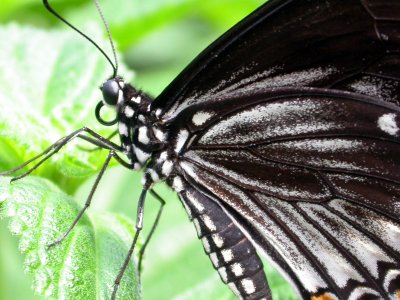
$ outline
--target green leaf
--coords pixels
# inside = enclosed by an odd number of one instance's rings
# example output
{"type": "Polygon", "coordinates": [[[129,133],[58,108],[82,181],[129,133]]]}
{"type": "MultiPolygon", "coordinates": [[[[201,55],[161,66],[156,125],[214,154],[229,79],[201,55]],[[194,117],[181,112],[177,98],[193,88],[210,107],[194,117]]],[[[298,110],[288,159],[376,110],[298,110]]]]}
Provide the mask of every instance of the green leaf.
{"type": "MultiPolygon", "coordinates": [[[[133,224],[118,215],[86,214],[65,241],[56,247],[46,250],[46,246],[58,239],[72,223],[80,208],[65,192],[74,193],[84,180],[98,172],[106,155],[105,151],[92,153],[78,150],[77,144],[88,147],[87,143],[75,141],[62,149],[53,157],[39,167],[35,174],[52,180],[29,176],[9,186],[9,178],[0,178],[0,208],[3,215],[11,218],[10,230],[20,236],[19,248],[25,255],[25,269],[32,276],[35,293],[51,299],[109,299],[113,283],[126,255],[133,236],[133,224]]],[[[13,168],[42,151],[55,141],[76,129],[86,125],[107,136],[110,132],[98,125],[94,117],[93,108],[101,97],[99,90],[95,89],[112,71],[104,58],[94,51],[93,46],[69,31],[46,31],[14,25],[0,27],[0,48],[2,52],[0,59],[0,107],[0,171],[13,168]]],[[[120,299],[139,299],[139,291],[135,267],[130,264],[118,294],[120,299]]],[[[90,36],[100,36],[99,32],[92,30],[90,36]]]]}
{"type": "MultiPolygon", "coordinates": [[[[11,232],[20,236],[19,248],[25,255],[25,270],[33,275],[33,287],[36,293],[52,299],[108,299],[112,292],[114,280],[121,266],[132,239],[132,224],[124,218],[103,214],[86,213],[67,238],[60,244],[49,249],[46,247],[59,238],[72,223],[79,211],[78,206],[74,200],[63,192],[48,180],[35,177],[31,177],[9,184],[9,178],[2,177],[0,181],[2,199],[2,215],[11,217],[10,228],[11,232]]],[[[139,290],[134,266],[131,262],[125,273],[118,292],[118,299],[138,299],[139,290]]]]}

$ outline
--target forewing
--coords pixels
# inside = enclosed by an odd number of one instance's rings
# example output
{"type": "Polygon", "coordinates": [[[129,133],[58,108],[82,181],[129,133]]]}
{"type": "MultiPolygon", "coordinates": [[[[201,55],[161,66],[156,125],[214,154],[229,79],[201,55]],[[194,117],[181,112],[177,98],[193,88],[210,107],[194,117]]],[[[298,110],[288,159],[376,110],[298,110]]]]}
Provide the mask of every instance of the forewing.
{"type": "Polygon", "coordinates": [[[287,0],[273,0],[268,2],[221,37],[204,51],[176,78],[152,104],[152,109],[164,115],[164,119],[170,119],[186,107],[202,103],[218,103],[220,99],[258,89],[271,89],[284,86],[297,87],[304,86],[346,90],[368,95],[398,104],[400,95],[399,83],[400,65],[399,51],[400,39],[400,2],[396,0],[346,0],[328,0],[324,1],[306,0],[299,1],[287,0]]]}
{"type": "Polygon", "coordinates": [[[400,292],[400,158],[400,110],[397,106],[363,96],[344,92],[331,92],[323,89],[303,88],[278,90],[271,94],[250,94],[241,98],[229,99],[218,106],[202,107],[204,123],[196,125],[198,110],[188,111],[177,116],[176,124],[186,124],[191,136],[180,159],[181,172],[188,182],[202,190],[230,212],[231,216],[239,220],[241,227],[290,278],[305,299],[314,296],[335,296],[339,299],[356,299],[358,295],[388,299],[400,292]]]}

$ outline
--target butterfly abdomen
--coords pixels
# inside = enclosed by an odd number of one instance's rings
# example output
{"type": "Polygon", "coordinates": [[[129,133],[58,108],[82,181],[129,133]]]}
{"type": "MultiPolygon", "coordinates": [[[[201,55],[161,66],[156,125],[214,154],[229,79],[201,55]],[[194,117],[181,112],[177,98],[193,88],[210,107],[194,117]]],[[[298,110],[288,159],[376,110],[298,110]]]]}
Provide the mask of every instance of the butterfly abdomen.
{"type": "Polygon", "coordinates": [[[254,247],[240,229],[220,206],[204,194],[191,187],[186,186],[181,192],[181,199],[190,217],[195,225],[198,235],[202,242],[206,253],[210,258],[214,267],[218,272],[221,278],[240,299],[271,299],[266,278],[263,269],[262,263],[257,255],[254,247]]]}

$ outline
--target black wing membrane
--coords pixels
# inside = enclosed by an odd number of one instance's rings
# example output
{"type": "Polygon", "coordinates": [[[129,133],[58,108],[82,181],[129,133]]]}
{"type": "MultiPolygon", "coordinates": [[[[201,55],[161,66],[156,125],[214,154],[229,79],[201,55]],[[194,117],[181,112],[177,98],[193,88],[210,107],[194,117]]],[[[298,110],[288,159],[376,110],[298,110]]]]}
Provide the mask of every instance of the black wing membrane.
{"type": "Polygon", "coordinates": [[[384,102],[378,102],[359,95],[348,93],[303,88],[299,89],[285,89],[268,94],[248,95],[240,99],[229,99],[214,109],[226,112],[213,111],[214,107],[208,107],[207,113],[220,116],[199,131],[191,128],[194,137],[180,161],[182,173],[189,185],[208,195],[221,205],[246,233],[291,279],[304,299],[321,296],[331,297],[323,299],[358,299],[361,295],[369,299],[394,299],[400,288],[400,152],[400,108],[384,102]],[[246,104],[232,109],[231,101],[246,104]]]}
{"type": "Polygon", "coordinates": [[[273,0],[264,5],[225,34],[202,53],[174,80],[152,104],[153,109],[160,109],[168,117],[172,117],[185,108],[192,105],[207,102],[218,102],[220,97],[230,94],[245,93],[250,90],[289,86],[306,86],[339,89],[368,95],[398,104],[400,103],[399,71],[400,67],[399,52],[400,2],[396,0],[327,0],[323,1],[309,0],[300,1],[290,0],[273,0]]]}
{"type": "MultiPolygon", "coordinates": [[[[213,200],[244,234],[270,258],[292,282],[304,299],[397,299],[400,294],[400,14],[400,2],[385,0],[368,1],[314,0],[288,1],[278,0],[267,3],[220,38],[192,62],[152,104],[152,108],[169,125],[170,139],[180,139],[181,132],[188,131],[188,139],[179,159],[180,172],[188,188],[180,193],[182,201],[188,206],[187,190],[196,190],[197,194],[213,200]]],[[[246,288],[237,295],[245,298],[246,288]]]]}

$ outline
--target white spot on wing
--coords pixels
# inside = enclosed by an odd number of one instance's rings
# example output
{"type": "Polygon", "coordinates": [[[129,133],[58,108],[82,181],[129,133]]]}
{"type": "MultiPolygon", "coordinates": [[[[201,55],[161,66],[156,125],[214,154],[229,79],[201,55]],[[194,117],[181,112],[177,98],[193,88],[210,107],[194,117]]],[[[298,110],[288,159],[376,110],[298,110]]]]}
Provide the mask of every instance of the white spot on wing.
{"type": "Polygon", "coordinates": [[[202,125],[214,115],[213,113],[202,111],[198,112],[197,112],[193,115],[192,120],[193,124],[197,126],[201,126],[202,125]]]}
{"type": "Polygon", "coordinates": [[[378,120],[378,127],[383,131],[391,135],[396,136],[399,130],[398,126],[397,126],[395,118],[396,118],[396,114],[392,113],[388,113],[381,116],[378,120]]]}

